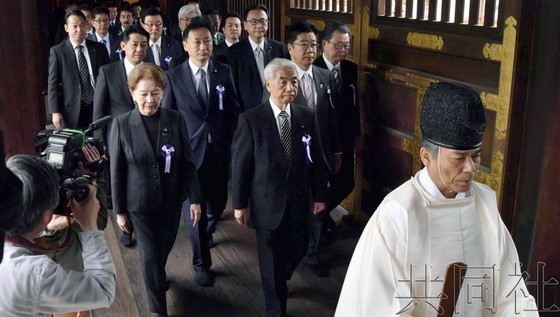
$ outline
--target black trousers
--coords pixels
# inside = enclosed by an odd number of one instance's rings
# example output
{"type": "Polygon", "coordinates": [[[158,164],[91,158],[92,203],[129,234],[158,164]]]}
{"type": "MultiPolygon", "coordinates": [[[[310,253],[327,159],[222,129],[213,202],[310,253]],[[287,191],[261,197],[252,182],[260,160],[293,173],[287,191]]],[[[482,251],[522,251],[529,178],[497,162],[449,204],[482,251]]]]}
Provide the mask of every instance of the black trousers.
{"type": "MultiPolygon", "coordinates": [[[[305,264],[312,265],[323,265],[327,263],[329,256],[327,244],[327,224],[331,221],[330,216],[330,212],[340,204],[351,193],[355,186],[354,179],[354,157],[353,148],[345,148],[342,157],[341,169],[337,173],[333,174],[329,177],[329,185],[326,204],[326,209],[322,212],[316,215],[312,215],[309,229],[310,233],[307,256],[303,260],[305,264]]],[[[353,146],[353,142],[349,143],[353,146]]]]}
{"type": "Polygon", "coordinates": [[[287,295],[287,282],[291,277],[294,271],[305,255],[307,250],[308,230],[308,226],[307,221],[301,221],[302,217],[295,213],[310,212],[302,210],[293,210],[288,203],[284,216],[279,227],[274,230],[270,230],[258,227],[255,228],[256,232],[257,247],[262,288],[265,299],[266,316],[283,316],[286,314],[287,295]]]}
{"type": "Polygon", "coordinates": [[[204,269],[208,269],[212,265],[208,240],[209,235],[214,232],[218,221],[222,215],[227,201],[227,191],[228,169],[227,164],[219,164],[212,148],[208,146],[201,166],[197,171],[199,181],[202,195],[202,202],[201,206],[202,212],[198,226],[193,227],[190,217],[190,201],[186,200],[183,204],[182,212],[184,221],[189,237],[193,254],[193,266],[195,271],[199,272],[204,269]]]}
{"type": "Polygon", "coordinates": [[[138,243],[138,248],[141,264],[141,268],[147,293],[149,308],[151,312],[162,314],[167,313],[166,298],[166,275],[165,268],[169,254],[176,238],[180,220],[180,205],[175,208],[152,210],[145,213],[130,212],[129,216],[135,229],[138,243]]]}

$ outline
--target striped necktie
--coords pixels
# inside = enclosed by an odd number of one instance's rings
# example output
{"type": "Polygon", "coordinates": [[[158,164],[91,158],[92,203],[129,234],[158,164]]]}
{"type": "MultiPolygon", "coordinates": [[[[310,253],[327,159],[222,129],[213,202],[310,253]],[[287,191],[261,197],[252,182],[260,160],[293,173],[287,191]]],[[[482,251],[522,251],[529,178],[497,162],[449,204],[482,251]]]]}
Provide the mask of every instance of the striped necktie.
{"type": "Polygon", "coordinates": [[[290,134],[291,128],[290,120],[289,116],[286,111],[282,110],[279,115],[280,119],[281,140],[283,149],[284,157],[288,166],[290,165],[291,159],[292,147],[290,134]]]}
{"type": "Polygon", "coordinates": [[[85,56],[82,50],[84,46],[79,45],[77,46],[78,52],[78,57],[79,71],[81,83],[81,98],[82,102],[86,105],[91,105],[93,98],[93,87],[91,83],[89,69],[85,56]]]}
{"type": "Polygon", "coordinates": [[[312,86],[312,80],[311,76],[307,73],[305,73],[302,77],[303,84],[302,87],[304,98],[306,102],[306,104],[309,108],[314,109],[315,107],[314,96],[312,86]]]}

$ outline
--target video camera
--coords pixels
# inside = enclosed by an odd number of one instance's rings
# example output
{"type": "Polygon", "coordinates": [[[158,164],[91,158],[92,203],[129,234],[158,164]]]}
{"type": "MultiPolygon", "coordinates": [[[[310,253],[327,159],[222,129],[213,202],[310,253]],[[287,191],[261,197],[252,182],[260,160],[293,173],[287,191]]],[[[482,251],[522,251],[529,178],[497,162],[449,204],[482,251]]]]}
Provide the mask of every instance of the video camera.
{"type": "Polygon", "coordinates": [[[60,202],[54,212],[58,214],[67,215],[70,213],[69,202],[72,198],[79,202],[86,198],[89,193],[87,185],[93,183],[90,179],[90,175],[82,175],[79,166],[80,161],[84,168],[92,172],[97,173],[103,172],[104,164],[103,158],[93,162],[87,162],[82,151],[82,147],[89,144],[95,147],[102,157],[104,154],[104,144],[103,140],[90,136],[94,131],[102,127],[111,121],[112,116],[106,116],[91,123],[86,130],[70,129],[66,129],[58,131],[46,130],[39,133],[35,143],[36,154],[44,158],[58,170],[61,178],[60,194],[60,202]]]}

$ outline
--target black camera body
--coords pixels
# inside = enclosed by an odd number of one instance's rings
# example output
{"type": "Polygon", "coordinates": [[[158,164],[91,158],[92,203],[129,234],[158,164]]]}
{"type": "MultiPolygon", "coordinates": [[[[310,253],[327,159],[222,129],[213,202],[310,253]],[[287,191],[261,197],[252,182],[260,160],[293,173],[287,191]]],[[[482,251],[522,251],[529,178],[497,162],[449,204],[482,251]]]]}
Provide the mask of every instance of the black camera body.
{"type": "Polygon", "coordinates": [[[59,195],[60,199],[59,205],[55,208],[54,212],[58,214],[69,215],[70,213],[69,203],[71,199],[78,201],[85,199],[89,193],[88,184],[95,184],[95,178],[89,175],[82,175],[78,163],[82,163],[84,168],[97,174],[102,173],[104,168],[104,160],[100,159],[94,162],[87,162],[81,148],[88,144],[96,148],[100,155],[104,156],[104,143],[101,139],[89,136],[94,131],[111,121],[111,116],[107,116],[92,123],[86,130],[70,129],[66,129],[57,131],[47,130],[38,134],[35,146],[37,154],[44,158],[58,170],[61,180],[59,195]]]}
{"type": "Polygon", "coordinates": [[[79,130],[66,129],[59,131],[54,131],[48,138],[48,144],[46,150],[46,160],[58,170],[63,180],[69,178],[80,176],[78,163],[81,162],[89,170],[93,172],[103,172],[103,160],[90,163],[87,162],[82,152],[81,148],[87,144],[94,146],[103,156],[104,146],[103,141],[97,138],[87,137],[83,131],[79,130]]]}

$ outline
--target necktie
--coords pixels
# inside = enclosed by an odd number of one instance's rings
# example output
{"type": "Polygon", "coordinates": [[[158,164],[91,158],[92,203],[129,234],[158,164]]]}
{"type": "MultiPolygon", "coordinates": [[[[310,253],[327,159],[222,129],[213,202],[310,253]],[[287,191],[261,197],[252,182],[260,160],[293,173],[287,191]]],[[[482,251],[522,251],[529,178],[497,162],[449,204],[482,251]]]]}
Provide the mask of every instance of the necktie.
{"type": "Polygon", "coordinates": [[[106,44],[108,44],[107,40],[104,39],[100,39],[102,40],[98,41],[106,47],[109,54],[110,56],[111,54],[110,49],[108,45],[106,44]]]}
{"type": "Polygon", "coordinates": [[[78,45],[78,57],[79,71],[81,83],[81,98],[82,102],[86,105],[90,105],[93,100],[93,87],[91,83],[89,70],[87,62],[85,56],[82,51],[83,47],[82,45],[78,45]]]}
{"type": "Polygon", "coordinates": [[[256,50],[255,48],[255,57],[257,65],[263,86],[264,86],[265,82],[264,75],[264,58],[262,48],[261,50],[260,46],[257,46],[256,50]]]}
{"type": "Polygon", "coordinates": [[[315,105],[314,100],[314,96],[312,86],[312,79],[308,73],[304,73],[303,77],[302,75],[303,86],[302,88],[306,104],[309,108],[314,109],[315,105]]]}
{"type": "Polygon", "coordinates": [[[335,65],[331,71],[333,81],[333,86],[338,92],[340,89],[340,85],[341,81],[340,76],[340,70],[335,65]]]}
{"type": "Polygon", "coordinates": [[[199,80],[197,89],[197,93],[201,100],[204,104],[206,106],[208,106],[208,89],[205,71],[201,68],[197,71],[199,78],[199,80]]]}
{"type": "Polygon", "coordinates": [[[279,115],[280,119],[281,140],[283,149],[284,157],[288,165],[290,165],[292,148],[290,133],[291,129],[290,120],[287,112],[282,110],[279,115]]]}
{"type": "Polygon", "coordinates": [[[154,61],[156,65],[160,66],[160,59],[159,48],[157,44],[155,43],[151,45],[152,51],[154,57],[154,61]]]}

